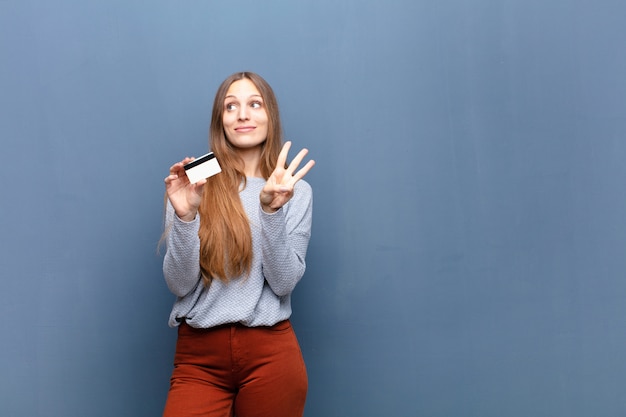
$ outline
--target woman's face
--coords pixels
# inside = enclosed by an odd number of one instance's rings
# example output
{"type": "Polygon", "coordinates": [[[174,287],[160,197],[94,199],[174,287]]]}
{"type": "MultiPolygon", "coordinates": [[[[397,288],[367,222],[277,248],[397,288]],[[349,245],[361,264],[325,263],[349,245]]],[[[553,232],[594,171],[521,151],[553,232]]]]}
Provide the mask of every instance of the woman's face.
{"type": "Polygon", "coordinates": [[[254,84],[248,79],[246,78],[233,82],[228,89],[224,102],[223,123],[225,133],[228,140],[233,146],[243,149],[248,149],[260,146],[266,140],[268,131],[268,117],[263,99],[260,93],[254,84]]]}

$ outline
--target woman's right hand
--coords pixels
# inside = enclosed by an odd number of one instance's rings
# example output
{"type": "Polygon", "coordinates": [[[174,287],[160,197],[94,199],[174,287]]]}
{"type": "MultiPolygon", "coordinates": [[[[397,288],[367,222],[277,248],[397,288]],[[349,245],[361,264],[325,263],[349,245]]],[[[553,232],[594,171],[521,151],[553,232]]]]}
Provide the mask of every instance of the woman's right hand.
{"type": "Polygon", "coordinates": [[[206,179],[193,184],[190,183],[183,166],[196,158],[186,158],[171,166],[169,170],[170,174],[164,179],[167,196],[179,218],[184,221],[191,221],[195,218],[202,199],[203,192],[206,179]]]}

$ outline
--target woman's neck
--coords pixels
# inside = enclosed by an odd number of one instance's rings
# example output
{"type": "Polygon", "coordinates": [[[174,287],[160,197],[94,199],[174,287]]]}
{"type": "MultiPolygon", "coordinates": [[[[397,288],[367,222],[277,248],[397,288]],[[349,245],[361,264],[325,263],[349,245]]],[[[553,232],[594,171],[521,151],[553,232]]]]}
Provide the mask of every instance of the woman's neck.
{"type": "Polygon", "coordinates": [[[260,169],[260,158],[261,150],[258,146],[254,148],[246,149],[239,149],[238,152],[244,163],[244,174],[248,177],[262,177],[260,169]]]}

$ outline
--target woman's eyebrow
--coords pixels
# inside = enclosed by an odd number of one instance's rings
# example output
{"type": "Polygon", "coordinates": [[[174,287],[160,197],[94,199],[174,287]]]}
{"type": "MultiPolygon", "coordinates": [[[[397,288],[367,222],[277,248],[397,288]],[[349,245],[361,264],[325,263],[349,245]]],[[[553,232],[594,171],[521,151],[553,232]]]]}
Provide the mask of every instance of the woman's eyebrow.
{"type": "MultiPolygon", "coordinates": [[[[257,98],[261,98],[263,97],[259,94],[254,94],[252,95],[251,95],[247,98],[259,97],[257,98]]],[[[236,99],[238,98],[234,95],[228,95],[224,98],[227,99],[232,98],[236,99]]]]}

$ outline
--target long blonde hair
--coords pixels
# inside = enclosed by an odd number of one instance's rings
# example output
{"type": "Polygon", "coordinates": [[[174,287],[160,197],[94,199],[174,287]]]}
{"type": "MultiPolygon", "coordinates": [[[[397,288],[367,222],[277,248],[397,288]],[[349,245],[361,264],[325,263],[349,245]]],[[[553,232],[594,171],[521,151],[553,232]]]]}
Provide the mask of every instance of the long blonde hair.
{"type": "Polygon", "coordinates": [[[270,85],[260,76],[251,72],[239,72],[231,75],[221,84],[216,93],[213,106],[209,137],[210,147],[220,164],[223,172],[210,178],[205,185],[202,202],[199,208],[200,220],[199,236],[200,240],[200,263],[204,284],[209,285],[212,279],[216,278],[225,281],[250,272],[253,256],[250,223],[239,197],[239,192],[246,184],[243,161],[226,137],[223,124],[224,102],[228,90],[232,83],[244,79],[250,80],[257,88],[261,94],[268,118],[268,135],[263,145],[259,163],[261,175],[266,179],[273,173],[282,144],[282,130],[276,97],[270,85]]]}

